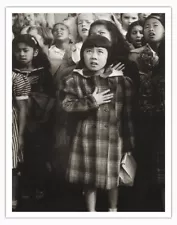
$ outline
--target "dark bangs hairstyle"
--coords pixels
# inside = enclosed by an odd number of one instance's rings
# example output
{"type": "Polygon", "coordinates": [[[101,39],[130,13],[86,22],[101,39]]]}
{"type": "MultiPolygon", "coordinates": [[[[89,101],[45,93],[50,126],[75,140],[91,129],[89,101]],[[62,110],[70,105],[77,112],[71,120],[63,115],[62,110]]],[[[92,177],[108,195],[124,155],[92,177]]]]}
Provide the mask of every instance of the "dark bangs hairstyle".
{"type": "Polygon", "coordinates": [[[119,60],[119,59],[123,58],[127,58],[129,53],[129,46],[128,44],[121,33],[117,27],[113,22],[105,20],[96,20],[96,21],[92,23],[90,28],[89,35],[91,34],[91,31],[93,27],[98,25],[102,25],[110,32],[111,40],[112,40],[111,43],[112,47],[111,45],[112,50],[111,51],[111,55],[113,63],[114,64],[116,64],[119,60]]]}
{"type": "Polygon", "coordinates": [[[107,38],[100,35],[90,35],[92,36],[88,36],[86,40],[84,42],[81,49],[80,56],[81,59],[77,68],[85,68],[86,66],[85,67],[84,57],[84,53],[85,49],[87,49],[97,47],[101,47],[107,49],[108,53],[108,57],[106,66],[104,67],[108,67],[112,64],[111,53],[111,43],[107,38]]]}
{"type": "Polygon", "coordinates": [[[33,48],[34,50],[38,50],[38,54],[35,58],[34,56],[32,63],[35,69],[36,68],[43,67],[49,69],[50,65],[49,61],[47,57],[42,51],[42,50],[37,41],[32,35],[28,34],[20,34],[15,37],[12,42],[12,67],[15,68],[20,69],[21,65],[19,63],[16,59],[14,53],[16,49],[18,44],[20,43],[24,43],[29,46],[33,48]]]}

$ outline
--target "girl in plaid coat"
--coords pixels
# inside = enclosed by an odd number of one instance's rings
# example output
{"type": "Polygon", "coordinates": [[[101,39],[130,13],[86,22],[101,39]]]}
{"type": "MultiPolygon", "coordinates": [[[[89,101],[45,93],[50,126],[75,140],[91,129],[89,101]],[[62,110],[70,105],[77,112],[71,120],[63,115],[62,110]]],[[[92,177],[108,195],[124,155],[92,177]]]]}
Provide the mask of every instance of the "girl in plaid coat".
{"type": "Polygon", "coordinates": [[[72,116],[71,122],[69,123],[70,129],[74,126],[73,137],[71,143],[71,150],[69,162],[67,170],[67,178],[70,182],[84,185],[86,201],[88,211],[95,211],[96,199],[96,189],[99,188],[109,190],[109,195],[110,211],[117,211],[117,203],[119,180],[120,163],[123,153],[131,151],[134,147],[134,141],[133,126],[131,117],[133,89],[131,79],[122,75],[122,71],[116,71],[109,68],[112,63],[111,50],[111,42],[106,38],[100,35],[91,35],[84,43],[81,49],[81,59],[80,64],[83,69],[75,69],[72,74],[67,77],[64,82],[64,87],[65,97],[62,103],[62,108],[72,116]]]}

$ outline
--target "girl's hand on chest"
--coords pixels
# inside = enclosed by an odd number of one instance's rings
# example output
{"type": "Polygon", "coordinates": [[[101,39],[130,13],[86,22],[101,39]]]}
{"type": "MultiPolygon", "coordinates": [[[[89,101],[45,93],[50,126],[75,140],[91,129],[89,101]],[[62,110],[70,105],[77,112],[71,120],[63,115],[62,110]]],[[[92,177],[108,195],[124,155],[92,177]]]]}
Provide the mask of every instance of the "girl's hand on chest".
{"type": "Polygon", "coordinates": [[[98,93],[98,88],[96,87],[93,93],[92,94],[92,95],[95,99],[98,105],[100,105],[111,102],[111,100],[114,96],[113,93],[110,93],[110,89],[108,89],[102,92],[98,93]]]}

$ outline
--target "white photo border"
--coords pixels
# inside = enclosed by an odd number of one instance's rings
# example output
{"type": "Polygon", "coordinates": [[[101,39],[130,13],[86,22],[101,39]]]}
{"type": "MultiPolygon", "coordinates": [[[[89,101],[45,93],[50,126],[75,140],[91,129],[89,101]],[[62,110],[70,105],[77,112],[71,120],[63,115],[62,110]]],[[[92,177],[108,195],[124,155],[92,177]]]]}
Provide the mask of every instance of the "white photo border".
{"type": "Polygon", "coordinates": [[[172,212],[172,198],[171,194],[172,186],[171,171],[172,173],[171,142],[171,98],[172,94],[171,92],[172,88],[171,83],[172,80],[171,49],[172,20],[171,7],[121,7],[116,6],[114,7],[109,6],[103,7],[90,6],[86,7],[76,7],[72,6],[64,7],[65,6],[57,7],[33,7],[6,7],[6,77],[6,143],[6,151],[5,149],[6,158],[6,218],[75,218],[171,218],[172,212]],[[165,124],[166,128],[165,137],[165,164],[166,168],[165,175],[166,186],[165,203],[165,212],[133,212],[105,213],[99,212],[95,213],[81,212],[12,212],[12,206],[11,202],[12,196],[12,178],[11,180],[12,172],[12,161],[9,159],[12,159],[11,141],[12,139],[12,104],[12,79],[11,81],[12,66],[12,13],[81,13],[86,13],[114,13],[121,12],[119,13],[128,12],[152,12],[165,13],[165,37],[166,41],[165,54],[165,77],[169,79],[165,79],[165,89],[166,113],[165,124]]]}

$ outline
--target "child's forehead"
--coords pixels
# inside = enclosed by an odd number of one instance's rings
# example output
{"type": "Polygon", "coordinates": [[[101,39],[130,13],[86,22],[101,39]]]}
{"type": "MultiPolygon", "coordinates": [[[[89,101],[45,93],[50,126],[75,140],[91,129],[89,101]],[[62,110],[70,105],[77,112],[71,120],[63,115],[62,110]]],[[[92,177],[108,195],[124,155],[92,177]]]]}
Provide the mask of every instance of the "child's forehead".
{"type": "Polygon", "coordinates": [[[92,30],[97,29],[101,29],[108,30],[106,26],[107,25],[101,24],[97,24],[93,25],[90,29],[92,30]]]}
{"type": "Polygon", "coordinates": [[[57,24],[54,26],[54,29],[59,28],[61,27],[66,29],[69,30],[67,26],[65,24],[61,23],[57,24]]]}
{"type": "Polygon", "coordinates": [[[138,13],[124,13],[123,12],[122,17],[138,17],[138,13]]]}
{"type": "Polygon", "coordinates": [[[32,48],[30,45],[25,42],[18,42],[17,45],[18,48],[32,48]]]}
{"type": "Polygon", "coordinates": [[[84,51],[90,49],[94,50],[95,48],[95,50],[102,49],[108,50],[104,47],[100,46],[90,46],[86,47],[84,51]]]}
{"type": "Polygon", "coordinates": [[[143,27],[140,25],[137,24],[133,26],[132,29],[133,30],[137,29],[141,29],[142,31],[143,27]]]}
{"type": "Polygon", "coordinates": [[[33,17],[34,17],[34,14],[32,13],[24,13],[24,16],[33,17]]]}
{"type": "Polygon", "coordinates": [[[78,15],[78,20],[94,20],[94,15],[91,13],[82,13],[78,15]]]}
{"type": "Polygon", "coordinates": [[[148,24],[157,23],[161,23],[158,19],[154,18],[150,18],[146,20],[145,24],[147,25],[148,24]]]}

